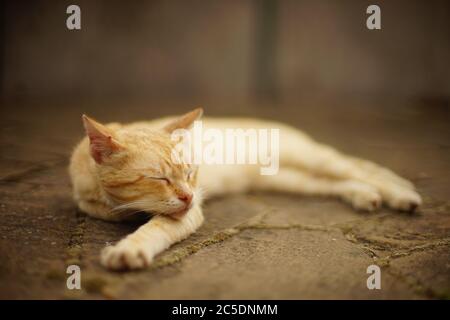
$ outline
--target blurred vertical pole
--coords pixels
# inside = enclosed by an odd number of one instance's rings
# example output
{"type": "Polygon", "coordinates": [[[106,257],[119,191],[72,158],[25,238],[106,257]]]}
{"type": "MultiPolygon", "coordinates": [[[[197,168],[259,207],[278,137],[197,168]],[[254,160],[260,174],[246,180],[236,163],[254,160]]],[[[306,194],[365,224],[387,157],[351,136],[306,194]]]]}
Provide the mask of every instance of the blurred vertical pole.
{"type": "Polygon", "coordinates": [[[255,3],[256,8],[255,31],[254,73],[253,72],[255,93],[258,100],[274,101],[278,98],[277,83],[277,38],[278,16],[278,6],[279,4],[277,0],[256,0],[255,3]]]}

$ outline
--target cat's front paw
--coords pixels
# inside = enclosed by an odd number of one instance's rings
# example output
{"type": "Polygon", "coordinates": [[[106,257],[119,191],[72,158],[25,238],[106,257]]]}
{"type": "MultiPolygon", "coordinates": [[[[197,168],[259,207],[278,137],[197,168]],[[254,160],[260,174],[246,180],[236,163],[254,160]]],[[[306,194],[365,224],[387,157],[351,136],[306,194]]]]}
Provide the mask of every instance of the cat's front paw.
{"type": "Polygon", "coordinates": [[[104,248],[101,254],[101,261],[102,265],[109,269],[116,270],[132,270],[145,268],[149,266],[153,260],[153,256],[149,250],[145,248],[137,246],[132,242],[128,242],[127,240],[123,240],[116,245],[104,248]]]}

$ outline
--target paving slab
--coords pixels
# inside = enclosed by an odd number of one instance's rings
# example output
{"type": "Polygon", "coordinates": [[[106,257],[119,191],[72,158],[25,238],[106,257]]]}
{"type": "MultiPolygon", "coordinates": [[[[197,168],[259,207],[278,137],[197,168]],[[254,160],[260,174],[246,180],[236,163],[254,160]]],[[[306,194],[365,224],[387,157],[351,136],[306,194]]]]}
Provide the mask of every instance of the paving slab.
{"type": "Polygon", "coordinates": [[[268,193],[253,193],[223,197],[206,201],[204,210],[206,221],[196,234],[157,257],[152,267],[145,271],[120,273],[107,271],[99,263],[99,253],[104,246],[115,242],[139,227],[139,223],[110,223],[91,218],[78,211],[72,200],[67,168],[70,152],[82,134],[79,114],[86,112],[104,120],[138,120],[182,111],[186,108],[180,103],[145,105],[130,105],[125,109],[113,104],[106,108],[101,105],[87,104],[76,107],[56,103],[45,105],[6,105],[1,109],[0,137],[0,298],[17,299],[178,299],[304,299],[448,299],[450,290],[450,198],[450,133],[448,112],[408,104],[393,109],[388,102],[383,107],[328,104],[316,101],[298,108],[283,104],[273,108],[266,106],[216,105],[206,110],[213,114],[253,115],[285,121],[303,128],[322,141],[332,144],[349,153],[371,159],[389,167],[415,182],[425,202],[420,212],[412,215],[395,212],[384,208],[375,213],[356,212],[347,204],[335,199],[268,193]],[[80,265],[82,272],[82,290],[68,290],[66,286],[66,267],[72,264],[80,265]],[[380,265],[382,276],[382,290],[368,290],[366,284],[368,265],[380,265]]]}

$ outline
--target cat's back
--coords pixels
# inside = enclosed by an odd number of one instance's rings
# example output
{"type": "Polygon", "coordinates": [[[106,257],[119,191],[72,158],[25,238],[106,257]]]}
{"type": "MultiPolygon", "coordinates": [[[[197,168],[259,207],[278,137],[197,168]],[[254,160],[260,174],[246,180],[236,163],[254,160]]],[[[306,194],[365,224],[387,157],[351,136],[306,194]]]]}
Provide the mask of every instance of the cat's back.
{"type": "MultiPolygon", "coordinates": [[[[281,129],[284,131],[290,131],[294,130],[298,133],[301,131],[287,124],[277,121],[257,118],[245,117],[202,117],[201,121],[202,128],[207,129],[212,128],[221,130],[228,129],[281,129]]],[[[147,121],[138,121],[126,124],[122,127],[130,130],[139,129],[157,129],[162,128],[177,117],[174,116],[170,116],[147,121]]]]}

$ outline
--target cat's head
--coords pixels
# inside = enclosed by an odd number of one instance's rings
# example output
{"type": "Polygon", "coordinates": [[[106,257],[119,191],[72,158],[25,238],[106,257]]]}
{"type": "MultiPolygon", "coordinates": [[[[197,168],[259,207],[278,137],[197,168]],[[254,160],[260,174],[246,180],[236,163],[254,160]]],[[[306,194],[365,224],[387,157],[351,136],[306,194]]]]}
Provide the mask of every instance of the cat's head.
{"type": "Polygon", "coordinates": [[[173,162],[171,154],[176,142],[172,140],[170,135],[175,129],[189,129],[193,122],[201,117],[203,111],[199,108],[173,120],[163,127],[158,129],[152,129],[143,127],[117,128],[113,125],[106,126],[84,115],[83,120],[90,145],[90,154],[96,164],[95,168],[98,179],[105,194],[115,206],[115,210],[125,213],[144,211],[162,215],[169,215],[176,218],[182,217],[199,197],[196,187],[197,173],[197,167],[191,164],[173,162]]]}

